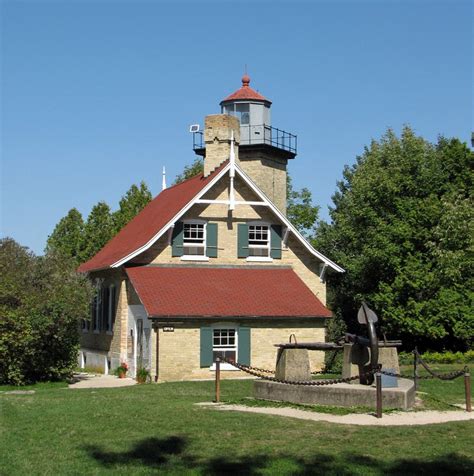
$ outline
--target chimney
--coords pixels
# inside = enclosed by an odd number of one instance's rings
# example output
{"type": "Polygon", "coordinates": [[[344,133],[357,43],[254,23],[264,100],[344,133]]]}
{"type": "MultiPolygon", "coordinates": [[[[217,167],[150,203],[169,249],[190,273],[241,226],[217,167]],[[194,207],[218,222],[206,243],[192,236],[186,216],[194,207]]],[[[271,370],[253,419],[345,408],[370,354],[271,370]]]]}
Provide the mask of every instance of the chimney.
{"type": "Polygon", "coordinates": [[[237,117],[226,114],[219,114],[217,115],[209,115],[205,117],[205,126],[204,135],[205,147],[204,170],[204,177],[208,176],[218,167],[224,162],[229,159],[230,153],[230,143],[232,135],[232,130],[234,133],[236,162],[238,162],[238,145],[240,141],[240,123],[237,117]]]}

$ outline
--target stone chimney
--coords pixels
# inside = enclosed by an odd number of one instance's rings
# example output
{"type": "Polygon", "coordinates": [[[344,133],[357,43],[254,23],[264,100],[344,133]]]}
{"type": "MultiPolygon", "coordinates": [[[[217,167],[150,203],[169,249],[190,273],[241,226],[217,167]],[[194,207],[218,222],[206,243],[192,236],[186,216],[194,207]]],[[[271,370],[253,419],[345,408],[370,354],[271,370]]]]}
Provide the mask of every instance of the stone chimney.
{"type": "Polygon", "coordinates": [[[240,142],[240,123],[237,117],[226,114],[220,114],[216,115],[209,115],[205,117],[204,139],[205,143],[204,172],[204,177],[208,176],[225,161],[229,159],[230,153],[230,143],[233,130],[235,143],[235,153],[236,161],[238,161],[238,146],[240,142]]]}

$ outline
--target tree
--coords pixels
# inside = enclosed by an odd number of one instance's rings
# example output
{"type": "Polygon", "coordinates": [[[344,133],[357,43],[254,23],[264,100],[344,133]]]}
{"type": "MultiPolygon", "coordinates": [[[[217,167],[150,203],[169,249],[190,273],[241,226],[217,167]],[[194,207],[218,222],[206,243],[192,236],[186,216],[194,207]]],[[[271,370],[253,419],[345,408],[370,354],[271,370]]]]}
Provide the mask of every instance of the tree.
{"type": "Polygon", "coordinates": [[[173,184],[174,185],[178,184],[203,172],[204,168],[204,162],[202,158],[197,157],[191,165],[186,165],[182,173],[176,176],[175,180],[173,184]]]}
{"type": "Polygon", "coordinates": [[[289,220],[305,237],[309,237],[314,231],[317,221],[320,207],[313,205],[311,192],[307,188],[303,188],[299,191],[294,190],[292,184],[292,180],[289,174],[287,174],[287,216],[289,220]]]}
{"type": "Polygon", "coordinates": [[[418,345],[422,347],[462,349],[471,346],[474,333],[474,283],[473,202],[472,198],[474,154],[460,140],[440,138],[434,145],[417,136],[407,126],[399,139],[390,129],[378,142],[374,141],[357,160],[355,166],[344,168],[343,177],[333,198],[334,206],[330,211],[332,224],[321,223],[317,229],[315,245],[344,268],[346,273],[328,276],[330,304],[336,315],[343,319],[352,330],[356,329],[356,311],[363,299],[373,306],[381,319],[382,329],[391,336],[402,338],[407,346],[418,345]]]}
{"type": "Polygon", "coordinates": [[[82,257],[82,263],[93,257],[114,235],[115,231],[113,219],[109,206],[104,202],[98,202],[92,209],[88,217],[87,222],[84,228],[84,247],[82,257]]]}
{"type": "Polygon", "coordinates": [[[77,363],[77,354],[79,341],[78,328],[79,320],[88,317],[92,289],[87,279],[75,272],[76,263],[62,254],[51,252],[42,257],[37,257],[30,251],[9,238],[0,240],[0,270],[2,277],[0,284],[0,383],[9,384],[23,384],[42,380],[61,379],[70,376],[77,363]]]}
{"type": "Polygon", "coordinates": [[[119,209],[113,214],[113,218],[115,231],[117,233],[151,201],[152,195],[145,182],[143,180],[138,187],[134,183],[121,199],[119,203],[119,209]]]}
{"type": "Polygon", "coordinates": [[[65,217],[62,218],[56,226],[52,233],[47,239],[46,252],[55,252],[65,256],[70,257],[79,265],[83,253],[84,239],[84,222],[81,214],[76,208],[72,208],[65,217]]]}

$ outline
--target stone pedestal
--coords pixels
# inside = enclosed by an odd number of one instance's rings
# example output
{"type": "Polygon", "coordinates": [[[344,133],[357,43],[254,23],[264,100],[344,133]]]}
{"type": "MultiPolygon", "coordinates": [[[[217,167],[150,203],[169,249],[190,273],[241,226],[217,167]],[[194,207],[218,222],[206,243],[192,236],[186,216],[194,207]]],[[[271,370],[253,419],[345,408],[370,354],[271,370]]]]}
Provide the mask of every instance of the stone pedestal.
{"type": "Polygon", "coordinates": [[[279,379],[291,381],[302,381],[311,379],[311,376],[308,349],[279,349],[277,356],[276,370],[275,377],[279,379]]]}
{"type": "MultiPolygon", "coordinates": [[[[261,380],[254,380],[254,398],[275,401],[282,401],[301,404],[338,406],[347,407],[359,406],[375,408],[376,404],[376,388],[369,386],[356,384],[352,385],[344,383],[324,386],[304,386],[283,384],[261,380]]],[[[407,379],[399,379],[399,384],[397,388],[382,389],[382,403],[384,409],[401,409],[406,410],[414,406],[415,400],[414,382],[407,379]]]]}
{"type": "MultiPolygon", "coordinates": [[[[351,377],[356,375],[360,375],[370,370],[370,349],[358,344],[344,344],[343,368],[342,375],[343,378],[351,377]]],[[[398,357],[398,352],[396,347],[379,347],[379,362],[382,366],[382,369],[390,369],[395,373],[400,373],[398,357]]],[[[352,382],[358,384],[357,380],[352,382]]]]}

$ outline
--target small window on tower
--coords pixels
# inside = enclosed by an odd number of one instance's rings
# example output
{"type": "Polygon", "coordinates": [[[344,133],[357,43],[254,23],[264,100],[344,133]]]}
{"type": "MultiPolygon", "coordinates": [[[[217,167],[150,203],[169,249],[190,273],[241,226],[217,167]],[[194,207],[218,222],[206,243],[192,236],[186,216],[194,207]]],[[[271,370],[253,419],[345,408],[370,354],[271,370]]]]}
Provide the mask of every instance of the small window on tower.
{"type": "Polygon", "coordinates": [[[246,125],[250,124],[249,104],[236,104],[236,115],[239,119],[241,124],[246,125]]]}

